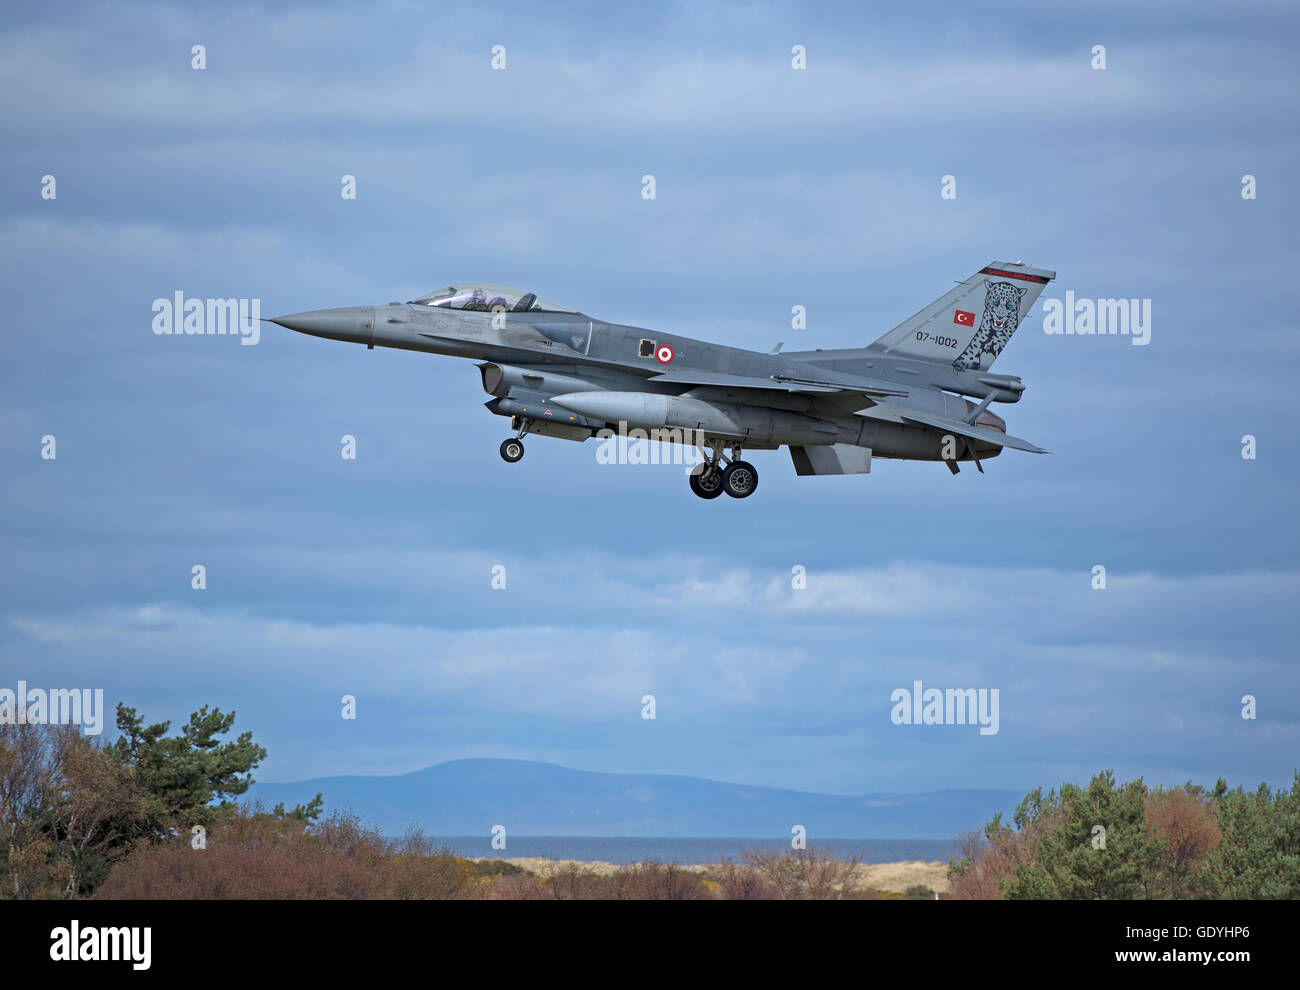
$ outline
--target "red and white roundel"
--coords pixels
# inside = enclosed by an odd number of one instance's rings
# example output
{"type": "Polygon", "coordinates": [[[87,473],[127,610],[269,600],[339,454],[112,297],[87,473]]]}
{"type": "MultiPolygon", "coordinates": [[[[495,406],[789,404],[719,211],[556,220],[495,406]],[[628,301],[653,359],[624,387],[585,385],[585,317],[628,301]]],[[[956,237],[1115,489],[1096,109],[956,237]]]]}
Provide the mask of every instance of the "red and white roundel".
{"type": "Polygon", "coordinates": [[[657,361],[662,364],[666,364],[671,363],[674,357],[674,352],[671,346],[665,345],[660,345],[655,352],[655,356],[657,361]]]}

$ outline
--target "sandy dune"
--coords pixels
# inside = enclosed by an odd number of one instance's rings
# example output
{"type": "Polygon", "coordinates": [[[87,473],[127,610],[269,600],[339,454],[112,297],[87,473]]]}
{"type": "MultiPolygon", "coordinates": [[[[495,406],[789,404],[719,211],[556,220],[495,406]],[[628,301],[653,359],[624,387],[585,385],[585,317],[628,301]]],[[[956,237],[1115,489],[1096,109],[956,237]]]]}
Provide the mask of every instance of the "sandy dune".
{"type": "MultiPolygon", "coordinates": [[[[942,862],[905,861],[893,863],[861,864],[856,868],[861,885],[874,889],[901,893],[911,886],[924,885],[939,893],[948,892],[947,864],[942,862]]],[[[599,876],[606,876],[618,871],[619,865],[604,861],[583,862],[572,860],[554,860],[541,857],[519,857],[505,860],[538,876],[545,876],[550,870],[575,865],[599,876]]],[[[684,868],[696,871],[707,871],[710,867],[706,864],[690,864],[684,868]]],[[[491,857],[476,857],[476,859],[487,859],[491,857]]]]}
{"type": "Polygon", "coordinates": [[[943,862],[905,861],[901,862],[858,865],[858,873],[865,886],[880,890],[904,892],[908,887],[921,884],[939,893],[945,893],[950,889],[947,877],[947,864],[943,862]]]}

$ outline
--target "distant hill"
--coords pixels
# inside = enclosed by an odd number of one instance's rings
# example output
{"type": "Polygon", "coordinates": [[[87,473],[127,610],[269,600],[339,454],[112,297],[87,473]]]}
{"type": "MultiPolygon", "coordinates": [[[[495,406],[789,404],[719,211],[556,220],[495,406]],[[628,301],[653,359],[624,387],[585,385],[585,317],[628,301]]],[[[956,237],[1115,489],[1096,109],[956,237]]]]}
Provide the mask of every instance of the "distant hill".
{"type": "Polygon", "coordinates": [[[292,783],[258,783],[248,795],[292,807],[322,792],[327,808],[348,808],[389,834],[399,834],[410,824],[419,824],[431,835],[485,835],[498,823],[515,835],[558,836],[751,837],[788,836],[793,825],[805,825],[811,838],[948,838],[984,824],[999,810],[1006,816],[1024,794],[1006,790],[950,790],[905,794],[873,793],[854,797],[734,784],[686,776],[589,772],[531,761],[496,759],[453,760],[404,775],[331,777],[292,783]]]}

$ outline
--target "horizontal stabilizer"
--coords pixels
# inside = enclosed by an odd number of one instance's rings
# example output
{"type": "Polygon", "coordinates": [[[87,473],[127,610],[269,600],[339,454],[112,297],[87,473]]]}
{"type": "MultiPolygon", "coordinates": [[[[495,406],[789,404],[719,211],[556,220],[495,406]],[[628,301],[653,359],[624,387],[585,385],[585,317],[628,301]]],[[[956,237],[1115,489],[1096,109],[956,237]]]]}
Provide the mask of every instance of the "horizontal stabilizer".
{"type": "Polygon", "coordinates": [[[1001,447],[1006,447],[1036,453],[1048,453],[1048,451],[1020,438],[992,429],[977,426],[957,420],[924,413],[915,412],[909,409],[896,409],[903,420],[930,427],[943,432],[978,440],[1001,447]]]}

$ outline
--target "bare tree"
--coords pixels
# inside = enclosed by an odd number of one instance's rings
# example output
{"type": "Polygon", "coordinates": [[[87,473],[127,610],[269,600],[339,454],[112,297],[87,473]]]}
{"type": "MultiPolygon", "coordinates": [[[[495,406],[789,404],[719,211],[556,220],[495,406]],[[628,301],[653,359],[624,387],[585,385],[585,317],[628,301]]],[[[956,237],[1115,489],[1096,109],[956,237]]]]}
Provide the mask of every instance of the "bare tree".
{"type": "Polygon", "coordinates": [[[0,719],[0,834],[5,844],[8,885],[14,898],[23,899],[35,896],[54,879],[54,870],[49,861],[53,842],[44,830],[54,786],[49,734],[43,726],[29,725],[7,713],[8,717],[0,719]]]}
{"type": "Polygon", "coordinates": [[[835,900],[852,898],[859,894],[857,868],[861,862],[860,853],[840,858],[814,845],[803,849],[779,852],[760,849],[745,850],[742,855],[745,863],[759,874],[777,893],[779,899],[835,900]]]}

